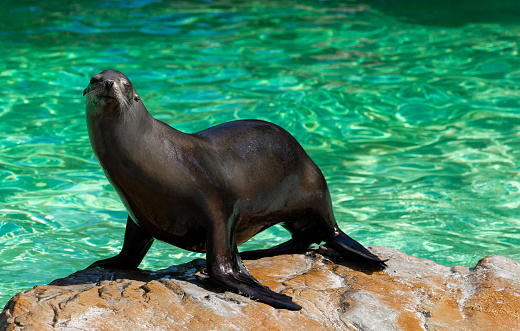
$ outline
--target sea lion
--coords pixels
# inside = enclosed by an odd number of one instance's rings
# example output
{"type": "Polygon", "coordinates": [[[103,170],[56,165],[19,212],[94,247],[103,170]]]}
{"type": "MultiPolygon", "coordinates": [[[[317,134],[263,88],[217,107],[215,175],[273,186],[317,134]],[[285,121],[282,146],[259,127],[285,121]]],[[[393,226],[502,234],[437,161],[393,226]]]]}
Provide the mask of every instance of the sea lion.
{"type": "Polygon", "coordinates": [[[288,296],[277,293],[262,285],[249,273],[242,260],[287,253],[303,253],[311,244],[325,242],[347,257],[357,259],[363,264],[384,268],[385,263],[339,229],[334,218],[330,195],[324,176],[294,137],[276,124],[257,120],[243,120],[224,123],[193,134],[183,133],[152,117],[146,108],[129,79],[119,71],[106,70],[92,77],[85,91],[87,125],[92,148],[109,181],[113,185],[129,214],[122,249],[117,256],[96,262],[89,267],[124,268],[137,268],[155,238],[187,250],[206,253],[207,269],[210,278],[222,286],[242,293],[276,308],[295,310],[302,309],[288,296]],[[289,241],[269,249],[239,253],[236,247],[260,232],[282,221],[293,237],[289,241]]]}

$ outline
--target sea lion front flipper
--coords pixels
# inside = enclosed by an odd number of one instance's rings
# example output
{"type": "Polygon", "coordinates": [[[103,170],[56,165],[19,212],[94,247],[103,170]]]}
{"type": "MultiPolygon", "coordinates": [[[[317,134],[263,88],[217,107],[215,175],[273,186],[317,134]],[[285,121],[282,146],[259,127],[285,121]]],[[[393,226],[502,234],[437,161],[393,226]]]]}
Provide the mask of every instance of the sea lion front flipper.
{"type": "Polygon", "coordinates": [[[208,273],[211,279],[217,283],[227,288],[234,290],[279,309],[300,310],[302,307],[292,302],[292,298],[283,294],[276,293],[258,282],[250,273],[241,259],[236,245],[233,226],[229,226],[228,222],[224,218],[222,212],[218,211],[213,214],[220,219],[211,221],[211,228],[207,233],[207,244],[206,261],[208,273]]]}
{"type": "Polygon", "coordinates": [[[386,264],[384,263],[388,260],[382,260],[378,257],[369,251],[359,243],[347,235],[336,226],[335,227],[334,235],[326,241],[326,245],[334,249],[340,253],[347,255],[344,257],[350,257],[355,260],[359,260],[368,265],[374,266],[382,270],[386,268],[386,264]]]}
{"type": "MultiPolygon", "coordinates": [[[[208,258],[207,260],[208,272],[212,280],[225,287],[239,292],[259,301],[267,304],[275,308],[293,310],[300,310],[302,307],[294,303],[291,297],[273,291],[259,283],[249,272],[240,258],[237,250],[235,248],[233,255],[237,257],[233,259],[236,262],[230,264],[220,259],[217,265],[208,258]]],[[[207,253],[210,253],[209,248],[207,253]]]]}
{"type": "Polygon", "coordinates": [[[265,257],[269,257],[274,256],[286,254],[301,254],[307,251],[312,243],[299,240],[292,238],[286,242],[267,249],[256,250],[246,251],[240,253],[241,258],[247,260],[253,260],[265,257]]]}
{"type": "Polygon", "coordinates": [[[103,268],[126,269],[133,269],[137,268],[148,251],[154,240],[152,236],[147,233],[141,228],[128,216],[126,227],[123,246],[121,252],[116,256],[98,261],[89,266],[88,268],[92,268],[99,267],[103,268]]]}

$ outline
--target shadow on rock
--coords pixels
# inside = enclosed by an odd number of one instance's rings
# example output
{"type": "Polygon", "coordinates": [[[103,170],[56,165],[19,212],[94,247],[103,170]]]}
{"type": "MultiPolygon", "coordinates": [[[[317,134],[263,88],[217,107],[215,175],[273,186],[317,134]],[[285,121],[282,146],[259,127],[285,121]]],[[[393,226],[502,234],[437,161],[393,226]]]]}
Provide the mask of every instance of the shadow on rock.
{"type": "Polygon", "coordinates": [[[101,282],[106,281],[114,281],[118,279],[125,279],[143,282],[158,281],[166,279],[171,279],[185,281],[189,282],[206,290],[218,293],[224,293],[226,289],[213,282],[205,272],[206,262],[204,259],[196,259],[187,263],[178,265],[174,265],[168,268],[155,271],[136,269],[127,270],[119,269],[89,268],[78,271],[66,277],[54,280],[48,285],[57,286],[82,285],[97,285],[101,282]]]}
{"type": "Polygon", "coordinates": [[[335,264],[341,265],[346,267],[355,271],[361,272],[368,275],[385,270],[386,266],[385,262],[389,260],[384,260],[382,265],[377,263],[369,264],[365,259],[359,259],[355,256],[350,256],[346,257],[341,253],[330,247],[323,245],[324,246],[315,247],[311,248],[307,254],[316,259],[316,254],[319,254],[328,259],[335,264]]]}

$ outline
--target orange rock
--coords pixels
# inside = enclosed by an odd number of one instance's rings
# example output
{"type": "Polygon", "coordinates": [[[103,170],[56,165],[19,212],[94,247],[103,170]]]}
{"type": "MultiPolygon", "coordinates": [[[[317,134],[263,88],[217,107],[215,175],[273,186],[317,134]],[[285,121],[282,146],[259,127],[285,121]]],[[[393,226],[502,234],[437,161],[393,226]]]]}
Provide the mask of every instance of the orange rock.
{"type": "Polygon", "coordinates": [[[371,272],[334,258],[334,252],[321,247],[304,255],[286,255],[245,262],[253,276],[271,289],[291,296],[303,308],[300,312],[278,310],[235,293],[230,293],[204,276],[204,260],[195,260],[188,264],[154,272],[93,269],[83,270],[47,285],[40,285],[14,296],[8,303],[0,316],[0,330],[111,330],[351,330],[520,330],[520,263],[511,259],[495,256],[482,259],[475,268],[441,266],[431,261],[410,256],[391,248],[371,247],[373,252],[383,258],[390,258],[386,271],[371,272]]]}

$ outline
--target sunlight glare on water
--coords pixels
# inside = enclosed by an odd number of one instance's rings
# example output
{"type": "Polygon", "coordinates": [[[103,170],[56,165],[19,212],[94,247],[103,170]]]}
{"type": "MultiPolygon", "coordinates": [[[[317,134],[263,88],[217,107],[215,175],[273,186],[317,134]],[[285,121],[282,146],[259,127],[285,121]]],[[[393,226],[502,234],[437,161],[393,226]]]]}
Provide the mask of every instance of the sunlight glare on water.
{"type": "MultiPolygon", "coordinates": [[[[462,5],[439,11],[448,1],[421,1],[421,9],[409,1],[261,1],[169,2],[157,0],[131,1],[81,1],[68,5],[58,1],[8,1],[2,3],[0,69],[0,261],[0,296],[4,303],[19,291],[63,277],[100,259],[117,254],[122,243],[126,213],[93,155],[86,130],[83,91],[92,75],[109,68],[120,70],[130,78],[152,115],[180,130],[194,132],[225,121],[253,118],[275,122],[294,134],[322,170],[328,181],[338,222],[345,232],[366,245],[388,246],[447,265],[473,266],[480,258],[491,254],[520,259],[519,175],[520,65],[517,43],[520,33],[516,6],[504,0],[478,6],[467,3],[471,10],[461,16],[462,5]],[[514,7],[492,15],[500,2],[514,7]]],[[[188,261],[196,255],[162,243],[155,243],[140,267],[157,269],[188,261]]],[[[277,225],[243,245],[244,249],[268,247],[288,239],[286,232],[277,225]]]]}

